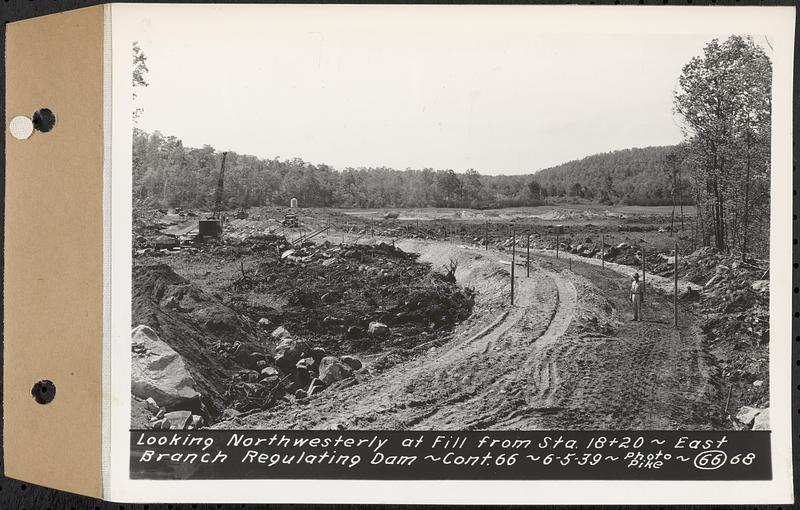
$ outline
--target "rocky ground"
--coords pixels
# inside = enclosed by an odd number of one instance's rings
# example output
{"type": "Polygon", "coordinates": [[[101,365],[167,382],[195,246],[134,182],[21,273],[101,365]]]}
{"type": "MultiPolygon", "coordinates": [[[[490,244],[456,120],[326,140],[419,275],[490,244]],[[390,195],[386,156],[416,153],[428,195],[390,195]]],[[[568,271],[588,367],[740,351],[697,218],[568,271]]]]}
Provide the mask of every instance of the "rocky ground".
{"type": "MultiPolygon", "coordinates": [[[[134,383],[133,427],[312,428],[434,428],[465,429],[584,428],[683,429],[768,427],[769,386],[768,367],[769,315],[768,264],[755,260],[741,261],[706,247],[689,254],[685,237],[678,254],[679,328],[672,327],[673,239],[659,231],[658,219],[620,220],[619,232],[609,233],[608,226],[570,225],[571,235],[559,235],[559,259],[555,259],[555,224],[543,224],[532,235],[531,277],[518,265],[515,307],[509,304],[511,230],[497,225],[489,232],[484,221],[384,221],[313,211],[298,229],[284,229],[275,210],[228,222],[223,243],[188,244],[194,215],[174,212],[138,216],[134,231],[134,325],[153,329],[134,332],[134,362],[153,380],[165,363],[173,373],[169,382],[184,393],[179,405],[153,385],[134,383]],[[649,289],[643,323],[629,322],[628,276],[641,268],[641,246],[646,246],[649,289]],[[600,247],[600,232],[605,234],[606,247],[600,247]]],[[[517,236],[517,257],[524,262],[526,236],[517,236]]]]}
{"type": "Polygon", "coordinates": [[[152,252],[138,256],[133,270],[134,380],[134,426],[173,427],[190,419],[207,424],[242,413],[269,408],[282,400],[294,401],[323,391],[326,387],[363,369],[362,358],[370,360],[370,371],[377,372],[405,359],[411,349],[446,338],[456,324],[470,316],[475,293],[456,284],[451,270],[435,271],[429,264],[419,262],[416,255],[384,243],[370,246],[306,242],[294,247],[282,236],[257,236],[244,243],[232,243],[170,253],[152,252]],[[217,264],[234,267],[232,272],[215,271],[217,264]],[[204,278],[192,278],[193,272],[202,271],[204,278]],[[143,421],[149,409],[152,420],[143,421]]]}

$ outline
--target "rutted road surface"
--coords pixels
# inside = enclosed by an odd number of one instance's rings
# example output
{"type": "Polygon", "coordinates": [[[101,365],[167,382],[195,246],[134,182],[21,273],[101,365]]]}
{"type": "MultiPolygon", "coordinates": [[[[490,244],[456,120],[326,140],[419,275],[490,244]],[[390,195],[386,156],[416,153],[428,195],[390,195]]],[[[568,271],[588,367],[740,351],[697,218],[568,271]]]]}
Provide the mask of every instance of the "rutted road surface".
{"type": "MultiPolygon", "coordinates": [[[[515,307],[509,306],[509,254],[465,248],[442,242],[403,241],[400,248],[421,253],[420,260],[432,262],[436,269],[451,257],[458,260],[457,282],[477,290],[475,314],[442,343],[417,347],[415,357],[379,373],[361,373],[301,402],[279,404],[269,410],[217,424],[216,428],[382,429],[497,430],[566,429],[696,429],[720,427],[714,420],[719,404],[719,390],[711,384],[713,374],[692,317],[681,310],[681,328],[672,328],[672,296],[650,291],[644,309],[645,322],[629,322],[628,278],[612,270],[576,262],[571,271],[565,261],[543,256],[532,258],[530,278],[524,267],[517,265],[515,307]]],[[[367,369],[373,360],[364,359],[367,369]]]]}

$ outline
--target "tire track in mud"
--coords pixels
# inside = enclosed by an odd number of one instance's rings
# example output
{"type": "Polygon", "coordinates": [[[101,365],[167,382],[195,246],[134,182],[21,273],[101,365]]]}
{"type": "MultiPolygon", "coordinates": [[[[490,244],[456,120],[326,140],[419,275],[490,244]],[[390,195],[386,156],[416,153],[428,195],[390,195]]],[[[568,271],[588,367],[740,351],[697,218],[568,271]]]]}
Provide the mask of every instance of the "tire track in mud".
{"type": "Polygon", "coordinates": [[[427,415],[423,421],[414,421],[415,428],[437,428],[443,420],[447,423],[460,423],[464,429],[478,429],[489,428],[501,421],[532,414],[537,411],[550,412],[545,399],[559,384],[557,365],[545,355],[552,344],[557,342],[566,332],[574,318],[577,301],[577,292],[573,284],[556,272],[539,269],[539,285],[545,277],[555,286],[555,309],[547,321],[546,328],[538,335],[530,335],[525,323],[538,321],[532,299],[540,286],[526,279],[519,279],[520,299],[513,313],[513,320],[497,335],[495,342],[504,342],[499,348],[507,350],[509,359],[494,363],[485,357],[495,353],[482,352],[483,359],[478,363],[481,370],[494,371],[490,385],[475,390],[469,399],[456,406],[440,408],[438,412],[427,415]],[[539,390],[535,399],[528,396],[532,381],[538,381],[531,386],[539,390]]]}
{"type": "Polygon", "coordinates": [[[541,375],[533,380],[540,380],[540,390],[535,398],[546,401],[539,407],[547,407],[548,398],[560,384],[558,372],[558,360],[543,355],[543,351],[547,350],[551,345],[565,335],[575,315],[577,304],[577,290],[573,284],[556,273],[549,271],[544,271],[556,284],[559,302],[554,316],[544,334],[536,340],[530,359],[534,372],[541,375]]]}
{"type": "Polygon", "coordinates": [[[502,294],[509,274],[498,278],[496,269],[505,255],[461,250],[444,243],[416,244],[430,260],[444,260],[450,256],[461,256],[459,283],[479,285],[483,310],[449,342],[422,352],[419,357],[348,385],[330,388],[302,404],[286,404],[247,418],[245,422],[224,425],[236,428],[311,428],[448,430],[625,429],[669,429],[698,427],[697,406],[705,396],[703,388],[708,386],[696,327],[690,323],[675,331],[667,321],[667,297],[653,293],[648,309],[651,321],[634,323],[621,319],[628,306],[624,277],[610,270],[578,264],[569,272],[562,262],[543,257],[532,262],[531,278],[518,277],[516,307],[502,306],[502,294]]]}

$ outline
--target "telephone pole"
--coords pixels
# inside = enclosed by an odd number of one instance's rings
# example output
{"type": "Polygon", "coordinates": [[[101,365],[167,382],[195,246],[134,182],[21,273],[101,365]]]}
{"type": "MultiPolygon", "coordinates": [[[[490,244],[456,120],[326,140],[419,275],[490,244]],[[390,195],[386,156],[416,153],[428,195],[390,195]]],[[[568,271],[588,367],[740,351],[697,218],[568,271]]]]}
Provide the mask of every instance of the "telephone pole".
{"type": "Polygon", "coordinates": [[[676,240],[674,247],[674,294],[673,298],[674,312],[674,327],[677,328],[678,326],[678,244],[676,240]]]}
{"type": "Polygon", "coordinates": [[[530,231],[528,231],[527,238],[527,251],[526,262],[527,276],[529,279],[530,275],[530,240],[531,238],[530,231]]]}
{"type": "Polygon", "coordinates": [[[515,278],[515,244],[516,246],[515,237],[515,225],[512,228],[512,256],[511,279],[511,304],[513,307],[514,303],[515,278]]]}

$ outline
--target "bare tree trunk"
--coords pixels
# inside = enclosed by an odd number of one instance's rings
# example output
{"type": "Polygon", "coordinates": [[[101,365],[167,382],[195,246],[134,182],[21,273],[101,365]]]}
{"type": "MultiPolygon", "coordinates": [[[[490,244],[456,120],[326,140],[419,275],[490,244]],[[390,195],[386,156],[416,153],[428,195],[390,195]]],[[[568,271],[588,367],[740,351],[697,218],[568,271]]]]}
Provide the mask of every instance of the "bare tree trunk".
{"type": "Polygon", "coordinates": [[[746,165],[745,188],[745,195],[744,204],[743,219],[741,228],[742,232],[742,260],[746,260],[749,216],[749,203],[751,172],[751,159],[750,154],[751,144],[749,124],[748,120],[746,142],[746,165]]]}
{"type": "Polygon", "coordinates": [[[681,232],[684,232],[685,229],[684,224],[684,218],[683,201],[684,203],[682,180],[682,176],[680,171],[681,167],[679,163],[678,170],[678,180],[680,199],[680,210],[681,228],[681,232]]]}
{"type": "Polygon", "coordinates": [[[165,205],[166,201],[167,192],[168,186],[168,170],[166,167],[164,170],[164,182],[162,192],[162,205],[165,205]]]}

